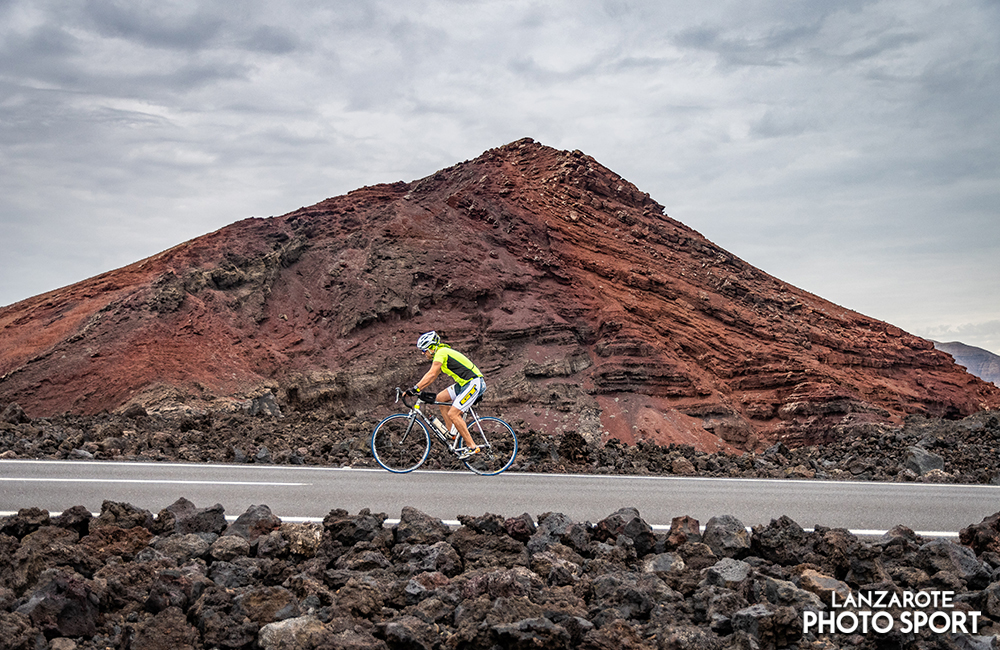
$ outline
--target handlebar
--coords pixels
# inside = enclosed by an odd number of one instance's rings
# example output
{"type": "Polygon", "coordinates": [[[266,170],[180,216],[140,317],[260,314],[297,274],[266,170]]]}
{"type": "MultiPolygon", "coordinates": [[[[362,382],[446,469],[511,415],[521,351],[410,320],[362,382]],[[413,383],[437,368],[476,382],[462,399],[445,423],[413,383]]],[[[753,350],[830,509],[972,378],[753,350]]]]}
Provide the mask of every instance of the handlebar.
{"type": "Polygon", "coordinates": [[[402,401],[407,408],[414,408],[417,400],[429,404],[433,405],[450,404],[450,402],[440,402],[436,401],[436,397],[429,399],[424,398],[422,394],[416,396],[413,404],[407,403],[407,395],[404,389],[396,386],[396,402],[402,401]]]}
{"type": "Polygon", "coordinates": [[[402,401],[404,405],[408,408],[412,408],[411,404],[407,403],[407,395],[404,390],[399,387],[396,387],[396,403],[402,401]]]}

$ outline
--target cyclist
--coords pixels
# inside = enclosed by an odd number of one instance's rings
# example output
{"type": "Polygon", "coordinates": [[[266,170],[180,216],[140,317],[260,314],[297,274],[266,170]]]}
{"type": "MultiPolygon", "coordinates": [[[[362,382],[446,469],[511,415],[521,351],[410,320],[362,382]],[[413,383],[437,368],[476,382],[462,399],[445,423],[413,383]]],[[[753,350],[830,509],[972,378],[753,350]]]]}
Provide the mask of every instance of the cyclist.
{"type": "Polygon", "coordinates": [[[446,426],[453,432],[460,433],[467,446],[459,455],[459,459],[466,459],[481,452],[468,430],[463,416],[480,397],[485,389],[484,376],[477,366],[464,355],[443,342],[435,330],[423,334],[418,338],[417,347],[432,363],[431,367],[416,385],[406,391],[410,395],[419,395],[421,391],[431,385],[442,371],[456,382],[436,395],[436,402],[451,402],[450,407],[447,403],[440,405],[441,414],[446,426]]]}

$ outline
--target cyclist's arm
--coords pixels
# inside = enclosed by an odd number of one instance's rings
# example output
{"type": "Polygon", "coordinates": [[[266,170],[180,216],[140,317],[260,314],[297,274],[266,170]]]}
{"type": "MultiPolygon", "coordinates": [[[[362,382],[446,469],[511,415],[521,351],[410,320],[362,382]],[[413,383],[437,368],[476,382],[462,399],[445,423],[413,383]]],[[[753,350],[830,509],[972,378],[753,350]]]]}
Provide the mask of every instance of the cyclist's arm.
{"type": "Polygon", "coordinates": [[[427,372],[423,377],[415,386],[421,390],[429,387],[441,372],[442,363],[438,361],[435,361],[427,372]]]}

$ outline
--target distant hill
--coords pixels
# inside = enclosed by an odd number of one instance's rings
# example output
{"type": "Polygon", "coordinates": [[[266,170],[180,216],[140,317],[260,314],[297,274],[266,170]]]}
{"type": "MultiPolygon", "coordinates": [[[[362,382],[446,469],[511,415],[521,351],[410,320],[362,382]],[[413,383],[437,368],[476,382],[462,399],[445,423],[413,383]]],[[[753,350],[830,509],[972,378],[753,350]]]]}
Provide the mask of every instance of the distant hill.
{"type": "Polygon", "coordinates": [[[945,343],[935,342],[935,347],[952,355],[958,365],[964,366],[969,372],[982,379],[1000,386],[1000,356],[992,353],[987,350],[957,342],[951,342],[945,343]]]}

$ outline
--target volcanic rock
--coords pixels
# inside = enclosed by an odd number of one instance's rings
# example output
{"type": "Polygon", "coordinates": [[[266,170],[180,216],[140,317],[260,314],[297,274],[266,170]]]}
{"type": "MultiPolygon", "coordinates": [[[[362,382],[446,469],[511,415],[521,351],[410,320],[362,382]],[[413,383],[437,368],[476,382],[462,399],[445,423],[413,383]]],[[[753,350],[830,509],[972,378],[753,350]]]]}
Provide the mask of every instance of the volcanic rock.
{"type": "Polygon", "coordinates": [[[266,505],[253,505],[224,530],[223,535],[237,535],[245,539],[250,543],[280,527],[280,521],[270,510],[266,505]]]}
{"type": "MultiPolygon", "coordinates": [[[[195,416],[211,411],[275,416],[322,407],[339,416],[381,417],[392,407],[392,387],[411,385],[426,365],[412,347],[418,333],[433,329],[474,359],[489,379],[484,408],[498,409],[509,419],[550,435],[577,433],[587,440],[686,444],[703,451],[765,448],[779,438],[791,446],[830,441],[851,427],[900,422],[905,414],[957,417],[1000,406],[1000,388],[972,376],[929,342],[770,277],[672,218],[647,194],[580,151],[558,151],[525,138],[419,180],[371,186],[278,217],[246,219],[131,265],[0,309],[0,403],[18,403],[31,419],[65,412],[92,414],[104,411],[195,416]]],[[[16,412],[6,419],[24,423],[16,412]]]]}
{"type": "MultiPolygon", "coordinates": [[[[753,529],[740,559],[716,556],[707,545],[659,532],[649,550],[635,544],[628,531],[649,531],[636,508],[624,507],[594,525],[551,512],[517,525],[496,515],[460,516],[457,530],[413,508],[406,508],[407,522],[385,527],[386,516],[331,510],[323,527],[325,541],[312,557],[295,553],[261,555],[262,541],[231,562],[206,553],[197,558],[165,557],[155,547],[180,547],[197,535],[167,528],[155,539],[142,527],[101,526],[94,533],[132,536],[135,545],[79,562],[93,553],[92,542],[44,522],[63,519],[34,508],[0,519],[0,530],[19,532],[40,525],[22,538],[0,534],[4,549],[38,570],[27,573],[0,572],[0,638],[4,647],[20,648],[375,648],[510,647],[605,648],[884,648],[992,647],[992,636],[1000,631],[1000,554],[996,553],[1000,512],[962,531],[960,540],[926,539],[899,525],[878,539],[865,541],[842,529],[805,530],[786,516],[753,529]],[[899,623],[876,635],[804,628],[805,612],[856,611],[845,603],[858,594],[942,589],[954,592],[947,611],[976,615],[976,628],[945,633],[905,631],[899,623]],[[383,557],[381,563],[341,562],[344,557],[360,558],[373,552],[383,557]],[[477,544],[489,538],[507,553],[482,553],[477,544]],[[431,545],[409,543],[416,537],[435,539],[431,545]],[[446,574],[432,569],[443,557],[446,574]],[[540,537],[522,538],[527,528],[540,537]],[[576,551],[559,540],[574,541],[576,551]]],[[[710,530],[747,531],[735,516],[719,516],[710,530]]],[[[679,516],[677,529],[700,530],[697,520],[679,516]]],[[[248,511],[255,520],[267,507],[256,506],[248,511]]],[[[932,614],[935,608],[912,606],[907,609],[932,614]]],[[[121,513],[141,510],[118,502],[121,513]]],[[[275,536],[291,525],[280,521],[275,536]]]]}
{"type": "Polygon", "coordinates": [[[27,602],[17,609],[17,613],[28,615],[33,625],[49,636],[93,636],[96,632],[96,621],[99,608],[99,598],[93,592],[85,579],[75,572],[58,569],[48,569],[41,574],[37,585],[27,602]]]}
{"type": "Polygon", "coordinates": [[[49,526],[51,522],[49,514],[47,511],[36,508],[26,508],[20,510],[14,515],[7,517],[0,529],[0,534],[10,535],[20,539],[44,526],[49,526]]]}
{"type": "Polygon", "coordinates": [[[188,623],[181,609],[174,606],[157,613],[154,617],[134,626],[130,626],[128,632],[130,643],[128,647],[134,650],[193,650],[199,646],[199,634],[197,629],[188,623]]]}
{"type": "Polygon", "coordinates": [[[265,625],[260,631],[258,640],[261,648],[265,650],[296,650],[304,648],[316,648],[321,639],[329,635],[323,623],[314,616],[308,615],[265,625]]]}
{"type": "Polygon", "coordinates": [[[152,514],[147,510],[140,509],[129,504],[105,500],[102,504],[100,515],[89,522],[90,531],[103,527],[114,527],[126,529],[137,527],[143,527],[149,530],[153,530],[155,523],[152,514]]]}
{"type": "Polygon", "coordinates": [[[12,424],[16,424],[29,422],[30,419],[22,408],[16,403],[12,403],[4,409],[0,415],[0,421],[6,422],[12,424]]]}
{"type": "Polygon", "coordinates": [[[747,554],[750,549],[750,536],[742,522],[732,515],[723,515],[711,518],[706,525],[703,537],[703,542],[710,547],[717,557],[738,558],[747,554]]]}
{"type": "Polygon", "coordinates": [[[157,520],[159,524],[158,528],[167,529],[171,532],[182,533],[211,533],[219,535],[226,529],[227,525],[224,515],[224,510],[220,503],[208,508],[198,508],[190,501],[182,497],[159,513],[157,520]]]}
{"type": "Polygon", "coordinates": [[[940,456],[930,452],[917,446],[912,446],[907,448],[905,457],[903,463],[903,467],[910,470],[918,475],[922,475],[934,470],[944,470],[944,459],[940,456]]]}
{"type": "Polygon", "coordinates": [[[448,527],[439,520],[432,518],[412,507],[403,507],[401,514],[400,521],[395,530],[396,543],[417,544],[433,544],[445,540],[449,532],[448,527]]]}

